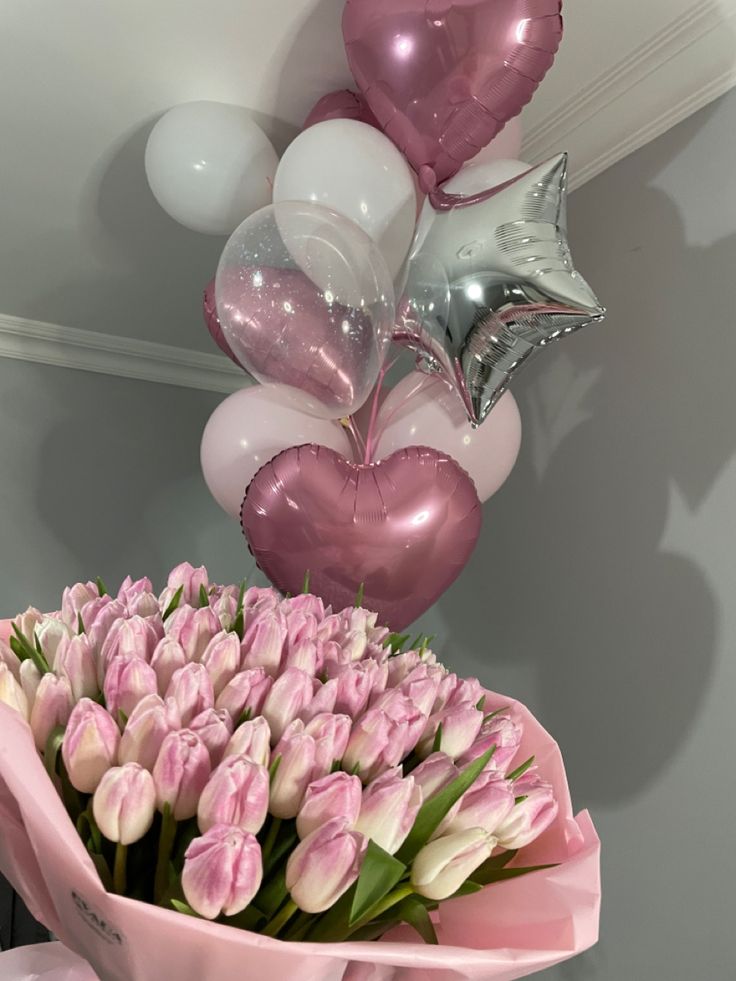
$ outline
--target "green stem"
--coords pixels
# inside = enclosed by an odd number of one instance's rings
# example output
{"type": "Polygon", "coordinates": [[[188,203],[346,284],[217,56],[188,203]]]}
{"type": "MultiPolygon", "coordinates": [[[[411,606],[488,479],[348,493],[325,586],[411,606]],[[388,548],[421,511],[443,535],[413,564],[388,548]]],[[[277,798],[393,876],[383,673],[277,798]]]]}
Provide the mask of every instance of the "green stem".
{"type": "Polygon", "coordinates": [[[282,822],[280,818],[273,818],[263,845],[262,854],[262,859],[264,868],[268,868],[268,863],[280,830],[282,822]]]}
{"type": "Polygon", "coordinates": [[[157,861],[154,884],[154,898],[156,903],[160,904],[168,889],[169,865],[177,830],[177,823],[172,814],[170,806],[167,802],[163,809],[157,861]]]}
{"type": "Polygon", "coordinates": [[[380,917],[390,909],[414,893],[414,890],[411,884],[405,884],[398,887],[370,909],[361,919],[356,922],[350,930],[348,936],[363,928],[376,919],[380,917]]]}
{"type": "Polygon", "coordinates": [[[125,895],[126,891],[126,868],[127,862],[128,846],[117,843],[115,855],[113,880],[114,890],[118,895],[125,895]]]}
{"type": "Polygon", "coordinates": [[[273,938],[277,937],[280,931],[298,910],[296,903],[289,899],[283,907],[261,932],[265,935],[273,938]]]}
{"type": "Polygon", "coordinates": [[[287,932],[284,939],[289,942],[301,940],[314,922],[314,915],[305,912],[301,912],[287,932]]]}

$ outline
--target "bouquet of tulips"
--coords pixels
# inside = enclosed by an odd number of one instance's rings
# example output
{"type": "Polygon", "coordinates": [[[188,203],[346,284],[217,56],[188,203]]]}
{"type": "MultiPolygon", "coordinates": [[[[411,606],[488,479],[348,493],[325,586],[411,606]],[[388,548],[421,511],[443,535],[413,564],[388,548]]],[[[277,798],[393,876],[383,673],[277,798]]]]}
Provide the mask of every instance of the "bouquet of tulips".
{"type": "MultiPolygon", "coordinates": [[[[78,917],[73,926],[44,863],[51,861],[47,826],[38,838],[33,800],[23,797],[23,776],[10,766],[8,748],[36,746],[25,773],[58,793],[47,814],[62,802],[78,836],[72,848],[68,830],[59,836],[81,857],[84,873],[107,900],[126,896],[151,910],[168,931],[199,938],[209,950],[260,934],[255,951],[309,952],[317,958],[313,973],[273,964],[278,977],[355,977],[361,948],[386,949],[448,943],[445,911],[521,884],[529,895],[532,881],[556,892],[554,922],[576,922],[579,936],[545,940],[543,966],[569,956],[593,940],[597,921],[597,840],[586,816],[574,822],[555,746],[523,709],[446,670],[423,641],[392,635],[361,605],[335,613],[309,592],[285,599],[272,589],[213,585],[204,570],[185,564],[174,569],[162,594],[155,596],[150,580],[125,581],[113,597],[99,580],[65,589],[60,612],[45,616],[32,608],[11,623],[7,643],[0,640],[0,693],[3,742],[0,758],[0,806],[24,847],[0,846],[0,864],[37,915],[105,978],[154,977],[154,956],[144,968],[122,950],[133,941],[89,896],[89,883],[70,892],[78,917]],[[565,895],[555,877],[578,859],[586,870],[565,895]],[[341,949],[342,974],[324,972],[324,951],[341,949]],[[523,752],[529,735],[543,751],[539,761],[523,752]],[[30,884],[39,869],[44,889],[30,884]],[[380,938],[407,942],[375,945],[380,938]]],[[[462,977],[517,977],[529,972],[522,959],[519,973],[466,973],[462,977]]],[[[240,964],[241,977],[264,977],[266,962],[257,967],[240,964]]],[[[209,977],[189,964],[177,977],[209,977]]],[[[538,911],[532,915],[531,935],[540,929],[538,911]]],[[[465,945],[484,947],[485,936],[465,945]]],[[[514,912],[522,924],[528,908],[514,912]]]]}

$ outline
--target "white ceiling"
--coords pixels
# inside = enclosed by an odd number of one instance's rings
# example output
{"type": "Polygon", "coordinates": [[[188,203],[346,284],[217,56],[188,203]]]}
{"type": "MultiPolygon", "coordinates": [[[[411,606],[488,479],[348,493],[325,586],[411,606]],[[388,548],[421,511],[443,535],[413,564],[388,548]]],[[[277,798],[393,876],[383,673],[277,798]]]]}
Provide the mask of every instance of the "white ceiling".
{"type": "MultiPolygon", "coordinates": [[[[344,0],[54,0],[2,0],[0,14],[0,313],[208,351],[210,342],[199,322],[199,294],[215,265],[223,241],[189,233],[169,220],[154,203],[143,178],[143,147],[152,122],[171,105],[195,99],[223,100],[250,106],[281,150],[320,95],[351,82],[341,45],[340,20],[344,0]]],[[[532,163],[557,150],[570,149],[574,184],[589,178],[736,84],[736,0],[570,0],[565,4],[566,36],[556,63],[532,105],[524,112],[525,155],[532,163]]]]}

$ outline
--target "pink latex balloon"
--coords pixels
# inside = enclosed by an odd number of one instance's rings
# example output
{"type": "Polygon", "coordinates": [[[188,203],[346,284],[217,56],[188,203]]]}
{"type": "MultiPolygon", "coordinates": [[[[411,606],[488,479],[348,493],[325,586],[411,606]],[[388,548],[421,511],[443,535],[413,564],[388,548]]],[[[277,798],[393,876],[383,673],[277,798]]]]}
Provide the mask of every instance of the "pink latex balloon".
{"type": "Polygon", "coordinates": [[[216,308],[215,287],[215,279],[212,279],[205,289],[203,301],[203,314],[206,325],[210,335],[222,352],[230,358],[238,367],[242,367],[233,353],[225,338],[216,308]]]}
{"type": "Polygon", "coordinates": [[[380,125],[371,111],[363,97],[349,90],[340,90],[329,94],[320,99],[308,116],[302,129],[306,129],[318,123],[335,119],[350,119],[368,124],[380,129],[380,125]]]}
{"type": "Polygon", "coordinates": [[[258,473],[248,491],[242,513],[242,527],[257,563],[279,590],[300,593],[306,572],[310,571],[310,589],[338,610],[353,604],[362,583],[365,607],[379,612],[379,622],[401,631],[431,606],[458,577],[476,545],[481,527],[481,506],[471,480],[451,458],[425,446],[402,450],[378,465],[353,465],[336,453],[321,446],[301,446],[280,454],[258,473]]]}
{"type": "Polygon", "coordinates": [[[318,442],[346,456],[351,456],[351,445],[346,430],[338,423],[306,414],[300,395],[284,385],[262,385],[243,389],[228,397],[213,413],[203,433],[200,456],[203,474],[208,487],[218,504],[233,518],[239,519],[246,491],[257,472],[274,457],[287,448],[307,442],[318,442]]]}
{"type": "Polygon", "coordinates": [[[429,445],[453,458],[473,478],[480,501],[487,500],[496,493],[509,477],[517,460],[521,443],[521,420],[518,407],[511,393],[507,392],[498,402],[482,426],[474,429],[468,420],[467,413],[460,397],[440,378],[415,372],[402,380],[388,395],[379,413],[377,427],[378,439],[375,457],[378,461],[405,447],[415,445],[429,445]]]}
{"type": "Polygon", "coordinates": [[[343,31],[350,68],[363,95],[385,132],[405,154],[422,179],[425,192],[450,177],[501,131],[505,123],[518,114],[529,101],[552,64],[562,36],[561,0],[352,0],[347,0],[343,18],[343,31]]]}

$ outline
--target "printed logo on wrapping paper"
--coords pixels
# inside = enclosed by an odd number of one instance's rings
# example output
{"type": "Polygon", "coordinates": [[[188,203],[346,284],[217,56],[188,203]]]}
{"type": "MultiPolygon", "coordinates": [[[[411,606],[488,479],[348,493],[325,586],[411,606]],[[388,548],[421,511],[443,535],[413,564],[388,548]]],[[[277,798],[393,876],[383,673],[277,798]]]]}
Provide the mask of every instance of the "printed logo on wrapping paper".
{"type": "Polygon", "coordinates": [[[71,895],[76,908],[82,920],[100,937],[109,944],[115,946],[122,946],[126,942],[123,934],[93,906],[76,891],[72,890],[71,895]]]}

